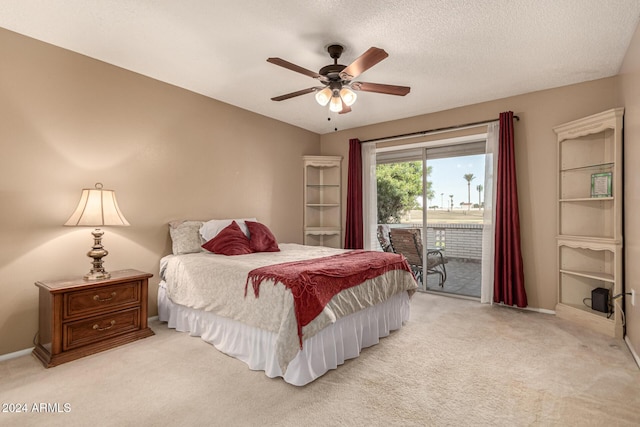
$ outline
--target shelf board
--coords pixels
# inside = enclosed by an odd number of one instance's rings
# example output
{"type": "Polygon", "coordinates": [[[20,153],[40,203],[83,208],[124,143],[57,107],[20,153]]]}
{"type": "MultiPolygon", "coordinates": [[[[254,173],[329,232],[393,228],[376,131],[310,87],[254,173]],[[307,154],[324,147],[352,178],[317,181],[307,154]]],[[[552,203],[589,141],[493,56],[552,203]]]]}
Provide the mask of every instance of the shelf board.
{"type": "Polygon", "coordinates": [[[596,169],[613,168],[614,164],[613,162],[606,162],[604,163],[594,164],[572,167],[566,168],[562,168],[561,167],[560,172],[565,172],[576,171],[592,169],[596,169]]]}
{"type": "Polygon", "coordinates": [[[305,234],[310,235],[336,235],[341,233],[341,232],[340,228],[334,227],[306,227],[305,230],[305,234]]]}
{"type": "Polygon", "coordinates": [[[622,323],[620,319],[620,315],[615,314],[611,317],[607,319],[607,313],[603,313],[592,309],[584,305],[572,304],[568,304],[560,302],[556,306],[556,315],[560,318],[575,322],[592,330],[608,336],[622,338],[622,323]]]}
{"type": "Polygon", "coordinates": [[[583,326],[611,337],[617,337],[622,338],[623,332],[622,324],[618,315],[614,314],[611,318],[607,318],[607,313],[600,312],[583,305],[582,306],[574,304],[558,303],[555,308],[556,315],[560,318],[579,323],[583,326]]]}
{"type": "Polygon", "coordinates": [[[341,205],[337,203],[307,203],[306,206],[309,207],[338,207],[341,205]]]}
{"type": "Polygon", "coordinates": [[[307,231],[340,231],[340,227],[336,226],[308,226],[304,228],[307,231]]]}
{"type": "Polygon", "coordinates": [[[615,197],[587,197],[583,198],[567,198],[559,199],[559,202],[586,202],[607,201],[613,201],[615,197]]]}
{"type": "Polygon", "coordinates": [[[562,240],[578,242],[590,243],[594,243],[598,245],[620,245],[623,241],[609,237],[595,236],[589,236],[569,235],[563,234],[556,236],[557,240],[562,240]]]}
{"type": "MultiPolygon", "coordinates": [[[[581,315],[585,315],[592,316],[597,319],[606,321],[608,323],[614,324],[615,322],[613,317],[607,319],[608,313],[604,313],[596,310],[591,309],[591,308],[584,305],[576,304],[562,303],[562,302],[557,305],[561,305],[575,312],[573,314],[581,315]]],[[[558,310],[558,307],[555,308],[558,310]]]]}
{"type": "Polygon", "coordinates": [[[588,278],[608,282],[615,283],[615,279],[612,274],[584,271],[563,269],[559,269],[560,273],[588,278]]]}
{"type": "Polygon", "coordinates": [[[338,184],[307,184],[307,187],[322,188],[337,188],[341,186],[338,184]]]}

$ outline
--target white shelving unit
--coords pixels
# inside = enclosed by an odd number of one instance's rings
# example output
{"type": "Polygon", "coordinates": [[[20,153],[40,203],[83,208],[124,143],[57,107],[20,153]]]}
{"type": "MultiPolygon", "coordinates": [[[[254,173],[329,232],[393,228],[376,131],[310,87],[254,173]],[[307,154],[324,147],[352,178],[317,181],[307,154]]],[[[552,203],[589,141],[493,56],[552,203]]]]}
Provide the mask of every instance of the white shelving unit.
{"type": "Polygon", "coordinates": [[[617,108],[555,127],[558,145],[558,232],[557,243],[558,265],[558,301],[555,312],[559,317],[579,322],[587,327],[611,336],[622,337],[623,329],[621,300],[612,300],[612,297],[623,292],[622,260],[623,256],[622,215],[623,178],[622,171],[622,134],[624,108],[617,108]],[[609,312],[602,312],[592,309],[590,299],[595,288],[604,288],[609,290],[609,312]]]}
{"type": "Polygon", "coordinates": [[[342,156],[303,156],[304,168],[304,245],[325,246],[337,248],[342,247],[341,212],[341,168],[342,156]]]}

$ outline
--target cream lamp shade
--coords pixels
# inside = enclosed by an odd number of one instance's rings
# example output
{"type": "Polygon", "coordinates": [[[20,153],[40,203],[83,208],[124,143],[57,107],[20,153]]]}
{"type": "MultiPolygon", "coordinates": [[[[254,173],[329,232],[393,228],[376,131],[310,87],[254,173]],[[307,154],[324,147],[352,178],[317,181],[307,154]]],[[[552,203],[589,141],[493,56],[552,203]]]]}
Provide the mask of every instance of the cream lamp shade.
{"type": "MultiPolygon", "coordinates": [[[[97,183],[93,189],[83,189],[80,200],[76,209],[64,225],[67,226],[91,226],[95,227],[108,226],[128,226],[130,225],[120,210],[117,203],[114,190],[106,190],[101,183],[97,183]]],[[[109,278],[110,274],[103,269],[102,264],[102,258],[108,254],[101,244],[101,239],[104,232],[97,227],[92,233],[94,237],[94,245],[91,250],[87,253],[88,257],[93,258],[93,267],[89,273],[83,277],[88,280],[99,280],[109,278]]]]}
{"type": "Polygon", "coordinates": [[[97,183],[94,189],[83,189],[80,200],[76,209],[64,225],[69,226],[128,226],[130,225],[120,210],[116,200],[115,191],[103,189],[101,183],[97,183]]]}

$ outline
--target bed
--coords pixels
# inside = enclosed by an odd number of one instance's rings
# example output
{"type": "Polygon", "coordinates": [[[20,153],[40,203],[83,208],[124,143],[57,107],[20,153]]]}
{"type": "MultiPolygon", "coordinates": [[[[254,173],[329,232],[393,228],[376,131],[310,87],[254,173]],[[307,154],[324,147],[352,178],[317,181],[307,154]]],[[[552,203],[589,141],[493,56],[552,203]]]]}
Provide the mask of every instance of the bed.
{"type": "Polygon", "coordinates": [[[362,349],[377,344],[379,339],[400,328],[410,315],[410,297],[418,286],[403,256],[379,252],[356,251],[278,243],[266,226],[250,219],[237,220],[185,221],[170,224],[173,253],[161,259],[158,299],[159,320],[167,323],[168,327],[200,337],[224,353],[245,362],[251,370],[262,370],[269,378],[282,377],[287,383],[298,386],[305,385],[342,364],[348,359],[358,357],[362,349]],[[307,292],[307,284],[297,287],[300,276],[309,282],[321,282],[325,291],[309,288],[314,295],[311,304],[299,295],[307,292]],[[220,237],[232,226],[237,242],[233,244],[220,237]],[[249,244],[249,249],[236,249],[238,241],[249,244]],[[360,276],[355,277],[355,264],[362,264],[360,276]],[[341,266],[347,274],[336,274],[336,265],[341,266]],[[227,248],[215,247],[223,239],[227,248]],[[241,253],[224,254],[230,248],[241,253]]]}

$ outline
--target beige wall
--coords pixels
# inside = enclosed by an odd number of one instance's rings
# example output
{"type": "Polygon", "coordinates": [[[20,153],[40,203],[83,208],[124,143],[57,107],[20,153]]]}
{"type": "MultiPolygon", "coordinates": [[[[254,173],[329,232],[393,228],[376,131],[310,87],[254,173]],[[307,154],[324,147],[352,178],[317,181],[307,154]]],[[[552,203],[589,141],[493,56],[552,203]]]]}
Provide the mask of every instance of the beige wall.
{"type": "MultiPolygon", "coordinates": [[[[556,138],[552,128],[557,125],[588,115],[619,106],[617,87],[619,80],[615,77],[591,82],[531,93],[421,116],[323,135],[321,139],[322,153],[328,155],[343,155],[348,160],[348,139],[357,138],[364,140],[498,118],[500,112],[512,110],[521,120],[515,124],[516,157],[522,244],[527,296],[530,307],[553,310],[557,301],[556,278],[555,270],[556,266],[556,138]]],[[[343,179],[347,180],[346,170],[343,179]]]]}
{"type": "Polygon", "coordinates": [[[626,299],[625,310],[627,325],[627,338],[636,353],[640,355],[640,262],[640,222],[639,218],[640,206],[640,175],[638,171],[638,165],[640,161],[640,27],[638,27],[627,52],[620,75],[620,96],[625,109],[624,127],[625,159],[625,236],[624,240],[626,261],[625,274],[625,281],[626,291],[630,292],[632,288],[636,291],[635,306],[631,306],[630,297],[626,299]]]}
{"type": "Polygon", "coordinates": [[[105,228],[104,245],[110,253],[104,260],[106,270],[133,268],[154,273],[150,288],[150,315],[155,315],[159,258],[171,251],[167,222],[174,219],[200,219],[254,216],[268,225],[280,241],[301,243],[302,231],[302,155],[319,154],[320,147],[318,135],[25,37],[0,29],[0,286],[2,293],[0,315],[0,355],[32,347],[32,338],[37,331],[38,299],[34,281],[85,274],[91,267],[86,254],[92,244],[91,229],[62,227],[76,206],[82,187],[92,187],[98,181],[116,191],[120,207],[132,226],[123,228],[105,228]]]}

